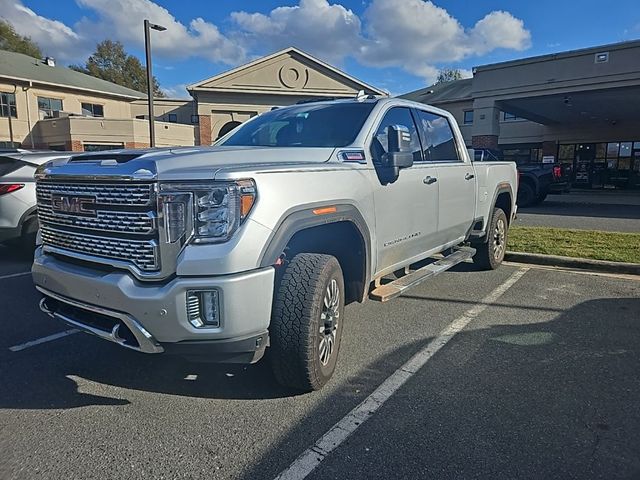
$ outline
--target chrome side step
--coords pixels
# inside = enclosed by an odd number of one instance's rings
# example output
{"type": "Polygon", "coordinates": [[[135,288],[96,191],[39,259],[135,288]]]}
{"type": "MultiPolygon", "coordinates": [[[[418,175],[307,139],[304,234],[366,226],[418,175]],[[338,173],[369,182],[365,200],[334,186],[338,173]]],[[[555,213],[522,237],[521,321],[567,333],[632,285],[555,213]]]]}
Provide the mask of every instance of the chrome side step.
{"type": "Polygon", "coordinates": [[[461,247],[451,254],[437,261],[405,275],[398,279],[386,284],[378,286],[370,292],[369,298],[376,301],[385,302],[398,296],[408,289],[417,285],[441,273],[466,260],[472,258],[476,251],[473,247],[461,247]]]}

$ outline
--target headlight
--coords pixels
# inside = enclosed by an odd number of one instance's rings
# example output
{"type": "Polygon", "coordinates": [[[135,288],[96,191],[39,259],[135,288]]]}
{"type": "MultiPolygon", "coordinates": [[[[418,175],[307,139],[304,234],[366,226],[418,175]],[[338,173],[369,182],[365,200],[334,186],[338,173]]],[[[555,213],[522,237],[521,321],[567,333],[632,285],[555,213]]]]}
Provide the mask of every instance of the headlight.
{"type": "Polygon", "coordinates": [[[188,219],[189,211],[193,212],[193,242],[198,243],[218,243],[228,241],[249,213],[256,199],[256,190],[254,182],[250,180],[242,180],[234,183],[197,183],[165,184],[161,185],[161,192],[166,233],[167,241],[173,243],[187,232],[188,219]],[[184,208],[185,196],[188,196],[188,205],[184,208]],[[185,219],[181,224],[180,218],[185,219]]]}

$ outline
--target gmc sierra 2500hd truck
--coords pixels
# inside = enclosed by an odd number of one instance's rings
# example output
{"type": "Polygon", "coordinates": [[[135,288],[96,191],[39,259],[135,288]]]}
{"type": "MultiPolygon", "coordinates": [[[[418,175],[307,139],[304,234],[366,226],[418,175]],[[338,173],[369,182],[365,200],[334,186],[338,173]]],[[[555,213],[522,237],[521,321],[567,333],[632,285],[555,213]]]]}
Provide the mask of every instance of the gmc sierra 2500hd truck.
{"type": "Polygon", "coordinates": [[[41,310],[75,327],[131,349],[147,353],[163,352],[221,362],[254,363],[268,350],[276,379],[284,385],[308,391],[322,387],[334,372],[341,342],[345,304],[371,299],[384,301],[470,257],[484,268],[495,269],[503,260],[509,224],[516,214],[516,168],[512,162],[471,162],[454,118],[443,110],[399,99],[383,99],[361,95],[354,99],[310,102],[272,110],[251,119],[217,141],[214,147],[116,151],[82,155],[45,165],[36,173],[40,240],[33,266],[33,279],[42,296],[41,310]],[[383,281],[393,273],[395,281],[383,281]]]}

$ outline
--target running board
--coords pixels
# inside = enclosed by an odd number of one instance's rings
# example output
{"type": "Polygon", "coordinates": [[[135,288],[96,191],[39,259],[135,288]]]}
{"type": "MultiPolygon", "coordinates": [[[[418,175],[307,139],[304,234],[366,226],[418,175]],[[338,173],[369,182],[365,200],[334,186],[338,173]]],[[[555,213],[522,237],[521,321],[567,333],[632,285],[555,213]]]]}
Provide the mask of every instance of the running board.
{"type": "Polygon", "coordinates": [[[385,302],[398,296],[408,289],[417,285],[441,273],[466,260],[472,258],[476,251],[473,247],[461,247],[451,254],[433,263],[429,264],[402,277],[389,283],[379,286],[370,292],[369,298],[376,301],[385,302]]]}

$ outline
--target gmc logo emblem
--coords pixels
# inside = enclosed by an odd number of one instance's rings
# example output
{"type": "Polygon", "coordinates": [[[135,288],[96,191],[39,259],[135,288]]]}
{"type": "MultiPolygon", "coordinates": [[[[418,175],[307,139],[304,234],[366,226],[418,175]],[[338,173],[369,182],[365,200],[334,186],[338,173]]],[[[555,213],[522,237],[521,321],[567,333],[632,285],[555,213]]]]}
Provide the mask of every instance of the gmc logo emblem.
{"type": "Polygon", "coordinates": [[[52,209],[55,211],[72,214],[96,216],[96,210],[92,207],[96,202],[96,198],[89,196],[72,196],[57,194],[51,194],[52,209]]]}

